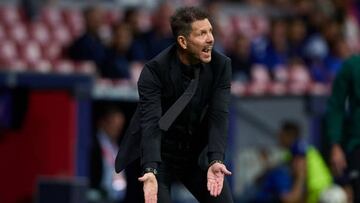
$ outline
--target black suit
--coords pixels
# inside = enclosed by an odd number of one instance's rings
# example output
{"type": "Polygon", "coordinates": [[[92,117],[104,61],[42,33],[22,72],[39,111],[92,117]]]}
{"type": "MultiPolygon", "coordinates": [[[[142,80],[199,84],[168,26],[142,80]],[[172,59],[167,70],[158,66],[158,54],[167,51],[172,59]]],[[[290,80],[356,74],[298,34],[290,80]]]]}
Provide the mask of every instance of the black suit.
{"type": "MultiPolygon", "coordinates": [[[[177,62],[176,46],[172,45],[146,64],[141,74],[138,84],[140,99],[138,108],[134,115],[128,130],[121,144],[119,153],[116,162],[116,169],[119,173],[127,164],[141,156],[141,165],[146,165],[150,163],[159,163],[161,171],[163,169],[164,153],[162,143],[165,138],[170,137],[173,132],[172,127],[176,125],[177,119],[167,132],[162,131],[159,127],[158,123],[161,117],[182,94],[184,92],[182,75],[182,71],[177,62]]],[[[206,64],[202,64],[200,75],[198,88],[193,99],[192,111],[195,111],[195,115],[206,115],[204,116],[197,116],[194,122],[199,124],[193,130],[190,137],[195,137],[194,141],[191,146],[193,147],[190,162],[193,163],[194,158],[198,158],[202,150],[207,146],[207,156],[202,156],[202,161],[207,168],[208,161],[205,159],[214,160],[224,160],[224,155],[227,135],[228,121],[228,107],[230,99],[231,63],[229,58],[213,50],[211,63],[206,64]]],[[[193,165],[201,170],[196,163],[193,165]]],[[[165,158],[167,163],[171,159],[165,158]]],[[[203,184],[206,189],[206,182],[203,184]]],[[[223,189],[228,190],[227,186],[223,189]]],[[[202,170],[205,172],[206,179],[206,170],[202,170]]],[[[177,163],[180,165],[184,163],[177,163]]]]}

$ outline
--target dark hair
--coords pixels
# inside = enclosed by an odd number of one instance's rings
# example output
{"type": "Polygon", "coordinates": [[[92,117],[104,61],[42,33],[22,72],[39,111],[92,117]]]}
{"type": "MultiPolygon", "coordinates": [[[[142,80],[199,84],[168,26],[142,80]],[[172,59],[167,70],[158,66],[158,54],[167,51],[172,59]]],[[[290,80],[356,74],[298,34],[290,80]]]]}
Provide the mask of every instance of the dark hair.
{"type": "Polygon", "coordinates": [[[173,35],[175,38],[179,36],[180,35],[188,36],[190,34],[192,27],[191,29],[191,25],[194,21],[201,20],[205,20],[203,19],[209,18],[207,12],[203,11],[202,9],[195,7],[184,7],[176,10],[175,14],[171,17],[170,22],[173,35]]]}
{"type": "Polygon", "coordinates": [[[281,127],[281,129],[283,132],[287,132],[287,133],[295,138],[299,138],[301,135],[301,131],[299,126],[296,122],[288,120],[284,121],[281,127]]]}
{"type": "Polygon", "coordinates": [[[101,120],[113,115],[119,113],[124,115],[124,113],[122,109],[118,106],[114,104],[107,104],[103,106],[100,106],[96,111],[98,119],[101,120]]]}

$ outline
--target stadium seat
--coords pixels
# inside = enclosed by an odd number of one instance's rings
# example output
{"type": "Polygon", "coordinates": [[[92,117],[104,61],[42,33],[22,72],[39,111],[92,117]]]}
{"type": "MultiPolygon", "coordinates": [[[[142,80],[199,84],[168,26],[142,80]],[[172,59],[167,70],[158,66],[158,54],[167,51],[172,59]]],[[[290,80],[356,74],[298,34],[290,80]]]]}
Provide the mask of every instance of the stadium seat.
{"type": "Polygon", "coordinates": [[[75,69],[76,67],[76,72],[79,73],[87,74],[91,75],[95,75],[96,73],[96,64],[95,66],[94,62],[90,61],[80,61],[75,64],[76,65],[75,69]]]}
{"type": "Polygon", "coordinates": [[[303,94],[308,93],[309,87],[311,86],[312,82],[310,75],[307,69],[308,68],[303,65],[299,64],[295,64],[291,66],[289,70],[289,92],[292,94],[299,95],[303,94]]]}
{"type": "Polygon", "coordinates": [[[78,36],[83,32],[85,23],[82,15],[81,11],[77,9],[64,9],[62,12],[64,20],[70,31],[73,37],[77,37],[78,36]]]}
{"type": "Polygon", "coordinates": [[[36,41],[30,40],[18,45],[18,51],[21,58],[25,61],[30,64],[33,63],[37,63],[35,62],[39,61],[42,57],[41,47],[36,41]]]}
{"type": "Polygon", "coordinates": [[[68,74],[74,73],[75,69],[75,66],[73,62],[69,60],[64,59],[60,59],[58,60],[53,62],[52,65],[53,67],[53,71],[57,73],[68,74]]]}
{"type": "Polygon", "coordinates": [[[7,35],[6,34],[5,29],[0,23],[0,41],[7,39],[7,35]]]}
{"type": "Polygon", "coordinates": [[[50,43],[42,45],[42,54],[43,58],[49,60],[49,61],[53,61],[58,59],[62,57],[62,47],[60,43],[56,42],[50,42],[50,43]]]}
{"type": "Polygon", "coordinates": [[[269,85],[271,82],[271,78],[269,73],[267,69],[264,65],[258,64],[256,64],[252,67],[251,72],[251,81],[248,87],[248,91],[247,89],[248,94],[255,95],[262,95],[267,93],[269,85]]]}
{"type": "Polygon", "coordinates": [[[2,23],[3,24],[7,26],[10,26],[17,23],[21,21],[21,17],[19,13],[19,9],[17,7],[8,5],[6,6],[1,6],[0,9],[0,20],[2,23]]]}
{"type": "Polygon", "coordinates": [[[0,44],[0,63],[5,65],[9,63],[11,61],[13,61],[18,58],[18,55],[16,46],[14,42],[9,40],[3,40],[0,44]]]}
{"type": "Polygon", "coordinates": [[[51,39],[50,37],[50,33],[48,28],[45,24],[41,22],[36,22],[38,23],[33,23],[29,25],[28,31],[29,31],[30,38],[34,40],[40,44],[43,45],[49,43],[51,39]]]}
{"type": "Polygon", "coordinates": [[[28,39],[28,34],[27,29],[25,25],[26,24],[20,23],[22,22],[18,22],[12,25],[8,28],[8,32],[7,34],[10,39],[18,43],[22,43],[28,39]]]}
{"type": "Polygon", "coordinates": [[[52,34],[52,38],[54,41],[59,43],[64,46],[68,45],[71,40],[73,39],[69,31],[68,27],[63,24],[58,24],[57,26],[53,28],[51,34],[52,34]]]}
{"type": "Polygon", "coordinates": [[[63,24],[63,19],[61,13],[62,12],[58,9],[49,7],[45,7],[47,8],[43,8],[41,13],[40,16],[41,21],[47,24],[48,26],[53,28],[60,24],[63,24]]]}
{"type": "Polygon", "coordinates": [[[7,70],[17,72],[24,72],[28,70],[28,66],[26,62],[21,59],[13,59],[9,61],[8,60],[6,65],[7,66],[5,66],[7,70]]]}
{"type": "Polygon", "coordinates": [[[50,61],[44,59],[40,59],[40,60],[34,62],[30,64],[29,63],[30,69],[30,70],[40,73],[50,73],[52,70],[52,66],[50,62],[50,61]]]}

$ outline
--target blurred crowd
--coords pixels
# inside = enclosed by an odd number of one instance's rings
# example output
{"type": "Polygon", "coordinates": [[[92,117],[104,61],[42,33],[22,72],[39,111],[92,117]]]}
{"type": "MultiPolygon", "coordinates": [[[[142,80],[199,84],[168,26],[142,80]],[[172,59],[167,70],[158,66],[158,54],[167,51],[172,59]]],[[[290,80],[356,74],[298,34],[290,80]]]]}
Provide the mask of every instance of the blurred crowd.
{"type": "MultiPolygon", "coordinates": [[[[106,81],[118,81],[122,84],[135,85],[144,64],[174,42],[168,19],[179,5],[201,5],[210,13],[215,39],[215,48],[232,59],[233,80],[232,93],[239,95],[249,94],[262,95],[269,93],[279,95],[288,93],[301,95],[306,93],[323,94],[328,93],[329,88],[343,61],[353,54],[360,52],[360,1],[352,0],[244,0],[240,1],[210,0],[191,0],[183,1],[172,0],[161,2],[153,8],[145,8],[140,5],[120,8],[109,8],[100,4],[83,7],[61,7],[48,4],[31,4],[32,1],[20,1],[22,5],[0,5],[0,70],[6,71],[73,74],[89,74],[106,81]]],[[[317,165],[311,168],[326,168],[321,171],[311,172],[307,154],[321,158],[312,146],[303,145],[300,135],[300,128],[296,123],[285,122],[279,131],[279,144],[287,153],[278,165],[268,165],[267,151],[264,155],[264,173],[257,179],[255,191],[249,202],[316,202],[304,199],[305,187],[317,198],[325,199],[331,195],[319,192],[319,188],[335,187],[330,172],[322,161],[316,161],[317,165]],[[317,176],[309,178],[309,173],[322,175],[317,176]],[[311,179],[320,180],[316,183],[309,183],[311,179]]],[[[90,195],[94,202],[99,202],[102,198],[114,202],[127,197],[124,190],[130,183],[123,174],[116,175],[112,169],[120,137],[126,121],[123,112],[115,107],[103,111],[96,124],[96,132],[93,139],[91,167],[91,187],[97,190],[90,195]]],[[[352,194],[346,190],[347,182],[339,192],[351,199],[352,194]]],[[[329,194],[334,194],[328,189],[329,194]]]]}
{"type": "Polygon", "coordinates": [[[80,72],[94,74],[104,78],[128,81],[135,84],[144,63],[174,42],[168,20],[176,7],[180,5],[201,5],[210,12],[215,38],[215,48],[231,58],[233,69],[233,84],[232,93],[237,94],[262,94],[270,92],[274,94],[292,93],[297,94],[310,93],[326,93],[328,86],[341,66],[344,59],[360,51],[359,23],[360,18],[358,1],[350,0],[271,0],[215,1],[163,1],[153,8],[145,8],[140,5],[121,8],[106,8],[100,4],[88,6],[81,11],[81,8],[61,8],[48,5],[35,9],[32,4],[23,4],[19,7],[1,6],[0,37],[0,64],[4,67],[19,71],[60,72],[65,73],[80,72]]]}

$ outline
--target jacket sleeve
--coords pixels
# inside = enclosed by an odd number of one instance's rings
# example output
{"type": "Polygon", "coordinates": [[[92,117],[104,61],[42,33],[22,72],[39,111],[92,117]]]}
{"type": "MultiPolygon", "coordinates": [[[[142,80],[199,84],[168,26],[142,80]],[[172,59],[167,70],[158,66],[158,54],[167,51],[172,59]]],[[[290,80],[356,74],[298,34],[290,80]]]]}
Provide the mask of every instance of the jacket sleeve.
{"type": "Polygon", "coordinates": [[[350,93],[351,75],[351,70],[352,66],[350,62],[346,61],[338,73],[333,83],[331,95],[328,101],[327,112],[326,123],[327,131],[327,135],[329,139],[331,144],[340,143],[342,134],[343,127],[343,123],[345,116],[345,103],[350,93]]]}
{"type": "Polygon", "coordinates": [[[161,131],[158,126],[158,122],[161,117],[162,113],[161,104],[161,89],[162,85],[157,75],[153,71],[148,63],[143,69],[138,82],[138,88],[140,100],[139,102],[140,108],[140,124],[142,133],[141,144],[141,164],[144,168],[148,166],[155,167],[154,163],[161,162],[160,150],[161,140],[161,131]]]}
{"type": "Polygon", "coordinates": [[[228,122],[230,97],[231,77],[231,61],[228,57],[225,61],[224,66],[221,70],[219,78],[216,79],[217,83],[211,99],[208,111],[209,125],[209,133],[208,154],[209,162],[215,160],[219,160],[223,161],[227,139],[228,129],[228,122]]]}

